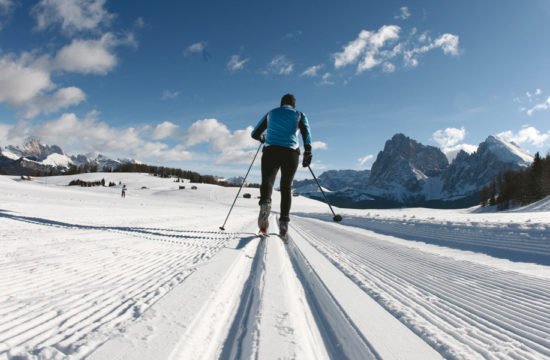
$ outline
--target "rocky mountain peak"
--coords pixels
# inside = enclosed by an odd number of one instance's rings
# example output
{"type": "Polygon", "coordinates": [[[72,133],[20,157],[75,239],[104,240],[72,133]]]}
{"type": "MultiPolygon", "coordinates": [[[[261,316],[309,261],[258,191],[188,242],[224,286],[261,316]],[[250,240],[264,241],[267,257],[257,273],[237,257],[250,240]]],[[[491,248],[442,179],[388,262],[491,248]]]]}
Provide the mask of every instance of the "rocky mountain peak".
{"type": "Polygon", "coordinates": [[[31,158],[36,160],[41,161],[45,159],[50,155],[55,154],[64,155],[63,150],[59,146],[55,145],[50,146],[42,144],[39,139],[35,138],[30,138],[21,146],[7,146],[6,149],[15,154],[21,157],[31,158]]]}
{"type": "Polygon", "coordinates": [[[429,177],[439,176],[448,168],[449,164],[447,159],[443,152],[437,147],[424,145],[402,134],[397,134],[385,143],[384,150],[379,153],[372,167],[369,181],[369,185],[390,192],[396,191],[396,188],[403,189],[409,192],[414,193],[422,190],[422,186],[421,181],[429,177]]]}

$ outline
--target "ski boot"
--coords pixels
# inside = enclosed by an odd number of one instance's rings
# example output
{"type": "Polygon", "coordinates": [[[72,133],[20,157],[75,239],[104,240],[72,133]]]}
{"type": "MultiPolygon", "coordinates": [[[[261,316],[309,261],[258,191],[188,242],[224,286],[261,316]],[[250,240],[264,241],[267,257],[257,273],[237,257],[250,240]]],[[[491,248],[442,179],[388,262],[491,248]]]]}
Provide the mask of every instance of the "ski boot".
{"type": "Polygon", "coordinates": [[[286,244],[288,243],[288,226],[289,222],[284,220],[279,220],[279,234],[283,242],[286,244]]]}
{"type": "Polygon", "coordinates": [[[269,226],[269,218],[271,206],[267,203],[265,203],[260,205],[260,211],[258,219],[258,225],[260,233],[261,234],[267,235],[269,226]]]}

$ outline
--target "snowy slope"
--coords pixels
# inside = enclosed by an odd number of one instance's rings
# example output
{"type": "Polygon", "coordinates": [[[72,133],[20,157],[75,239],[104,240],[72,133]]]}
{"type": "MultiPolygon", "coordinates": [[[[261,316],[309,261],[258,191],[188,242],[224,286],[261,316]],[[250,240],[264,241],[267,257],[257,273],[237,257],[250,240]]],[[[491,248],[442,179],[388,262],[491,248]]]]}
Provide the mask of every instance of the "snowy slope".
{"type": "MultiPolygon", "coordinates": [[[[177,183],[145,174],[97,173],[35,179],[29,182],[0,175],[0,328],[0,359],[95,359],[268,358],[325,359],[330,358],[383,359],[549,358],[550,310],[550,254],[550,214],[544,201],[537,209],[498,213],[475,213],[475,209],[459,210],[408,209],[402,210],[335,210],[344,216],[343,224],[332,223],[325,204],[301,197],[294,198],[289,246],[284,246],[275,234],[262,241],[254,235],[258,189],[246,189],[254,199],[239,198],[224,232],[218,231],[238,190],[197,183],[198,190],[179,190],[177,183]],[[67,187],[68,181],[78,178],[89,181],[102,179],[128,185],[127,199],[120,199],[120,187],[67,187]]],[[[271,219],[271,232],[276,232],[276,213],[271,219]]],[[[275,191],[273,207],[276,211],[280,199],[275,191]]]]}

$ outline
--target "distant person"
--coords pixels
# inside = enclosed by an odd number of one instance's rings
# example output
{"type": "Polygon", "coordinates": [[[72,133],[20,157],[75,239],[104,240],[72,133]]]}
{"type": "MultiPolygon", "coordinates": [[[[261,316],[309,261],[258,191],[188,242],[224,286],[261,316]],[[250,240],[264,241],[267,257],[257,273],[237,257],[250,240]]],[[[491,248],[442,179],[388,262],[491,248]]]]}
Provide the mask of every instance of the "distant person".
{"type": "Polygon", "coordinates": [[[261,165],[262,180],[260,190],[260,211],[258,219],[258,225],[261,233],[267,233],[269,225],[269,216],[271,208],[271,199],[274,183],[279,170],[281,170],[280,190],[281,196],[280,214],[279,223],[280,235],[283,240],[287,241],[288,224],[290,220],[289,215],[292,197],[291,187],[299,162],[300,150],[296,131],[301,131],[305,151],[303,156],[302,167],[308,167],[311,163],[312,158],[311,135],[308,119],[305,114],[296,109],[296,98],[291,94],[286,94],[281,99],[280,106],[268,112],[260,121],[254,129],[251,136],[255,139],[265,144],[263,150],[261,165]]]}
{"type": "Polygon", "coordinates": [[[127,189],[125,183],[122,187],[121,197],[124,198],[125,198],[126,192],[127,189]]]}

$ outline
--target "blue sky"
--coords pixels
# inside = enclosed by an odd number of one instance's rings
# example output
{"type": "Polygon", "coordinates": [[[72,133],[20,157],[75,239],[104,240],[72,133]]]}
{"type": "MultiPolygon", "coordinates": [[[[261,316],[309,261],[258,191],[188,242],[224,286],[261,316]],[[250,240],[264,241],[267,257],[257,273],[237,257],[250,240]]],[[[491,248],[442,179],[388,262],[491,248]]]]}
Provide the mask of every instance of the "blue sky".
{"type": "MultiPolygon", "coordinates": [[[[471,151],[490,134],[498,134],[532,152],[547,153],[550,142],[550,47],[546,46],[550,25],[550,1],[340,1],[318,1],[285,3],[249,1],[183,1],[44,0],[38,1],[0,0],[0,145],[18,144],[30,135],[61,146],[69,153],[98,151],[114,157],[133,157],[145,162],[179,167],[227,177],[243,173],[257,145],[248,136],[251,127],[289,91],[296,95],[298,108],[309,116],[315,141],[314,160],[316,169],[368,169],[387,139],[399,131],[425,144],[440,146],[451,156],[459,149],[471,151]]],[[[307,177],[303,170],[297,177],[307,177]]]]}

